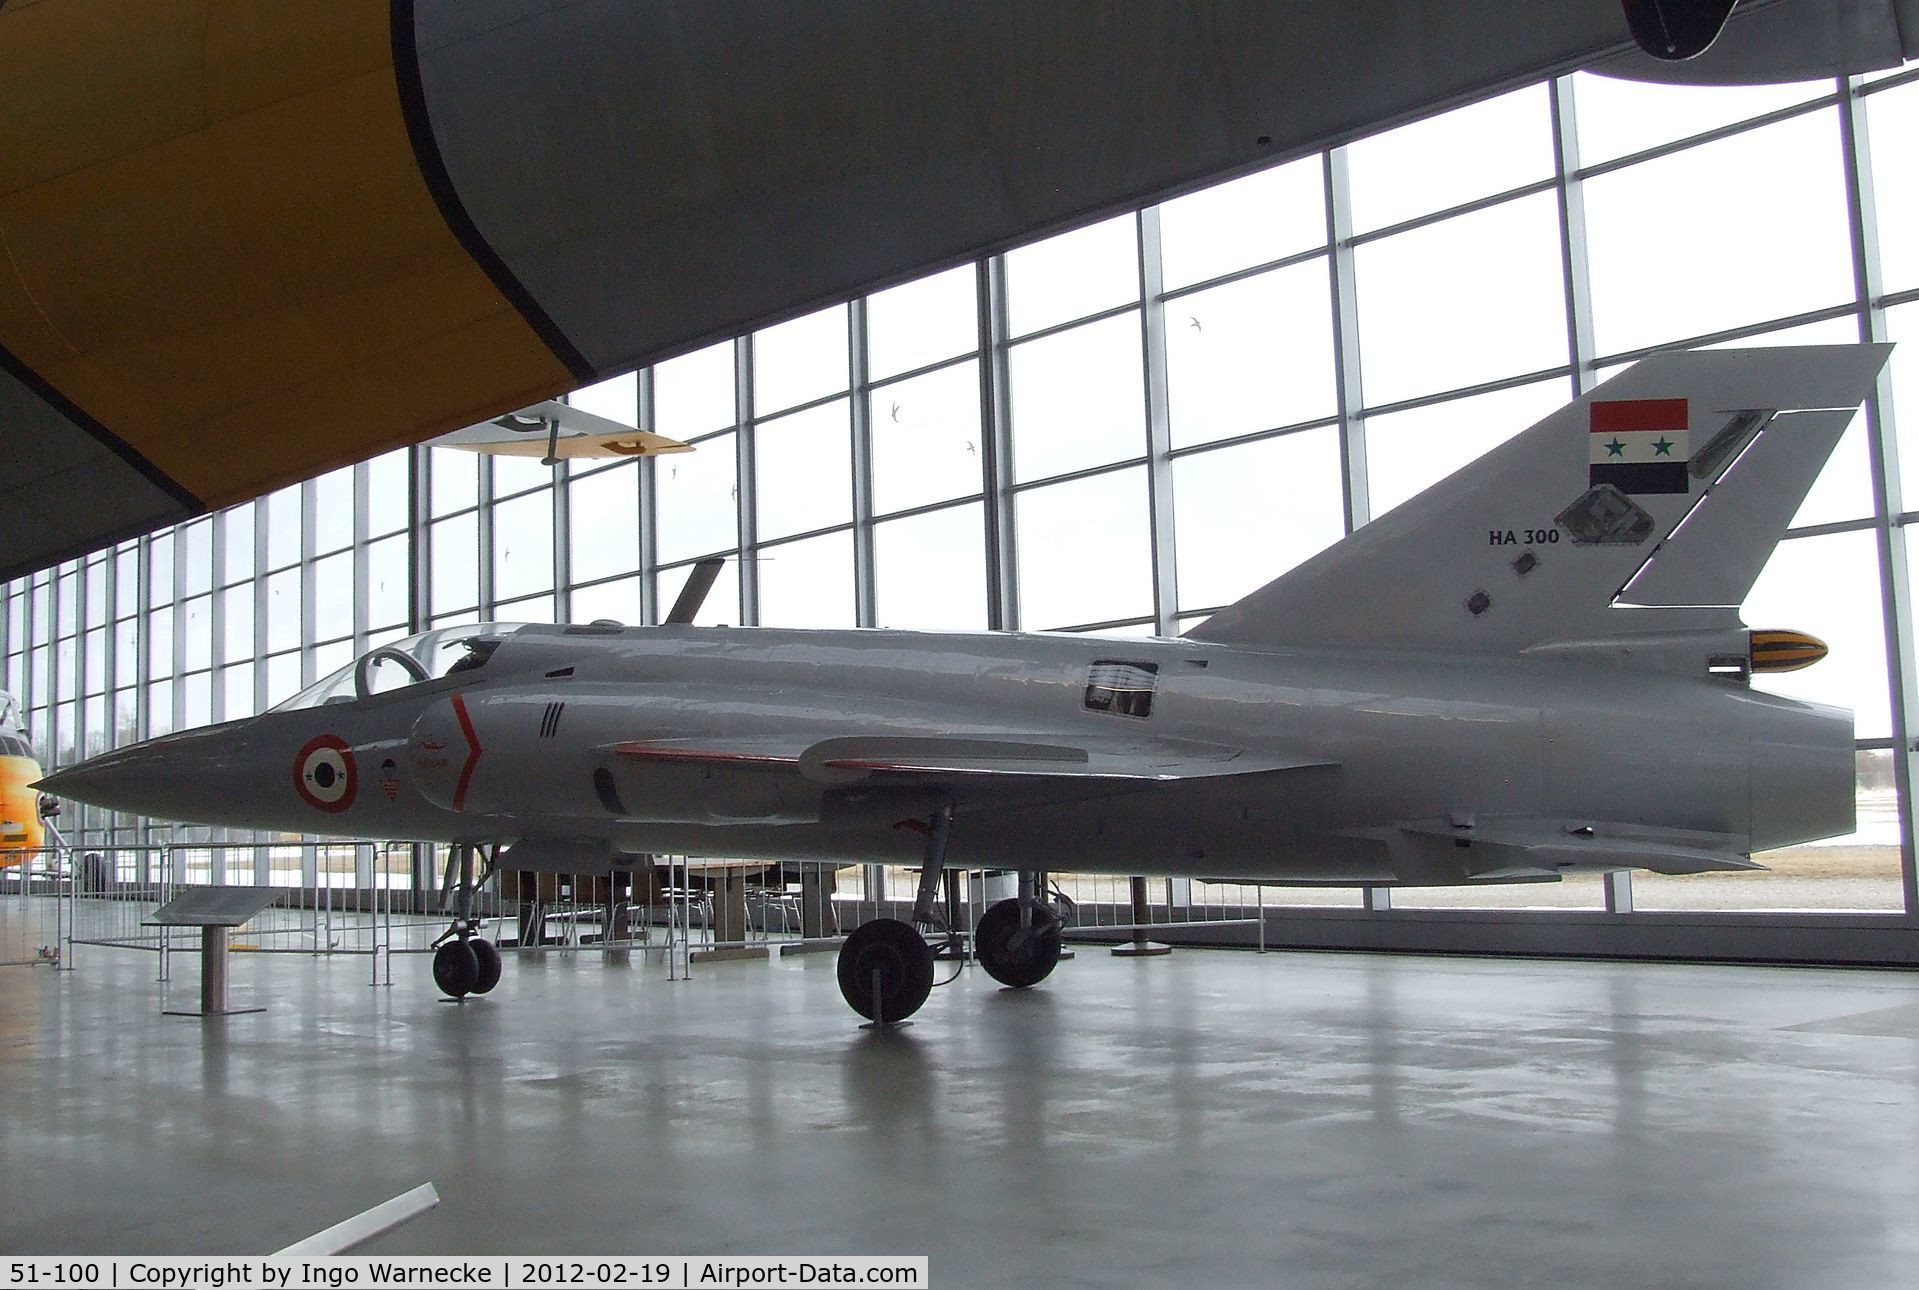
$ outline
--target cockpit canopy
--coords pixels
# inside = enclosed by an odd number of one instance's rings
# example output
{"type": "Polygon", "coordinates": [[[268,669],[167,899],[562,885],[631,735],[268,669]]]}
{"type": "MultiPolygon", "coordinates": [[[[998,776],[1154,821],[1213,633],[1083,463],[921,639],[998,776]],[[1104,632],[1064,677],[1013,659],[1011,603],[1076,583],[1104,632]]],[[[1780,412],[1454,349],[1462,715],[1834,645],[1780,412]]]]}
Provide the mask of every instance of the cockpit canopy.
{"type": "Polygon", "coordinates": [[[271,711],[289,711],[345,702],[395,690],[450,675],[482,670],[503,641],[528,625],[512,623],[479,623],[439,629],[381,645],[275,707],[271,711]]]}

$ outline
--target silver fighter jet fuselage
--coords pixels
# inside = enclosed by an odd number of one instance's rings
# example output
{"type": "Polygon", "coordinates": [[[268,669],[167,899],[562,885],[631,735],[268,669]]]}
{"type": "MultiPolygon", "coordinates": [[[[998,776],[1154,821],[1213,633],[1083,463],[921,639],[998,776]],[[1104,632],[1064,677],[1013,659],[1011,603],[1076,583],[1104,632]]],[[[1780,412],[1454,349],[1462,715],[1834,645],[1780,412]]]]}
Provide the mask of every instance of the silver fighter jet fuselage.
{"type": "MultiPolygon", "coordinates": [[[[622,852],[844,861],[911,861],[922,847],[916,823],[938,799],[956,802],[950,864],[1234,876],[1316,882],[1435,883],[1593,867],[1706,867],[1704,858],[1818,838],[1851,827],[1851,715],[1725,683],[1556,658],[1480,658],[1412,651],[1265,650],[1217,643],[1056,635],[528,626],[460,629],[498,643],[482,666],[394,689],[162,738],[63,773],[54,787],[106,806],[163,817],[284,831],[514,844],[524,866],[589,871],[622,852]],[[1130,680],[1137,716],[1107,702],[1100,680],[1130,680]]],[[[444,634],[415,639],[428,655],[455,643],[444,634]]]]}
{"type": "MultiPolygon", "coordinates": [[[[435,966],[449,994],[489,989],[499,966],[472,913],[471,860],[482,843],[508,868],[589,873],[648,854],[921,865],[913,923],[935,926],[934,889],[946,865],[1021,870],[1022,895],[982,914],[974,939],[986,969],[1012,986],[1036,983],[1058,958],[1060,926],[1036,875],[1063,869],[1316,883],[1425,885],[1535,880],[1635,867],[1680,874],[1755,867],[1750,853],[1851,830],[1855,747],[1850,713],[1759,692],[1753,674],[1817,663],[1825,646],[1787,624],[1746,625],[1738,610],[1887,359],[1887,345],[1661,353],[1639,363],[1172,641],[1055,634],[959,634],[589,625],[456,628],[383,646],[264,716],[121,749],[51,776],[48,790],[142,815],[299,833],[451,841],[461,908],[435,966]]],[[[916,1009],[931,983],[931,952],[913,925],[881,918],[856,930],[841,952],[841,990],[876,1020],[916,1009]]],[[[705,562],[668,623],[688,623],[718,564],[705,562]]],[[[1272,505],[1284,508],[1291,481],[1272,480],[1272,505]]]]}

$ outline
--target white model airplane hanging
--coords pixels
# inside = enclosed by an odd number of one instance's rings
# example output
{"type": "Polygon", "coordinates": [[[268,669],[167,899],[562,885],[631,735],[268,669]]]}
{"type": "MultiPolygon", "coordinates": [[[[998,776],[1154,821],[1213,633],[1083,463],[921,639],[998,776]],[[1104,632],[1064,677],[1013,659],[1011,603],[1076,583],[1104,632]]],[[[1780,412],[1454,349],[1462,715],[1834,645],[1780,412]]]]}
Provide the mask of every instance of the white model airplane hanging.
{"type": "Polygon", "coordinates": [[[512,867],[584,872],[642,853],[922,865],[914,923],[881,918],[855,929],[840,952],[841,990],[859,1013],[898,1020],[921,1006],[932,981],[934,895],[943,866],[1020,868],[1020,895],[988,909],[977,928],[978,957],[999,981],[1030,986],[1052,970],[1062,930],[1039,874],[1059,870],[1345,884],[1458,885],[1632,868],[1678,873],[1755,868],[1749,853],[1846,832],[1854,825],[1852,714],[1751,689],[1752,672],[1813,662],[1824,648],[1801,632],[1749,632],[1737,608],[1886,360],[1887,345],[1666,353],[1648,358],[1174,641],[1058,635],[693,628],[696,585],[662,627],[490,625],[441,630],[376,650],[266,715],[119,749],[48,777],[45,789],[115,810],[230,826],[455,843],[461,909],[437,954],[435,977],[453,995],[492,987],[499,959],[470,916],[475,848],[512,867]]]}
{"type": "Polygon", "coordinates": [[[458,449],[499,456],[539,457],[549,466],[560,460],[637,457],[694,451],[693,445],[632,427],[551,399],[429,441],[427,446],[458,449]]]}

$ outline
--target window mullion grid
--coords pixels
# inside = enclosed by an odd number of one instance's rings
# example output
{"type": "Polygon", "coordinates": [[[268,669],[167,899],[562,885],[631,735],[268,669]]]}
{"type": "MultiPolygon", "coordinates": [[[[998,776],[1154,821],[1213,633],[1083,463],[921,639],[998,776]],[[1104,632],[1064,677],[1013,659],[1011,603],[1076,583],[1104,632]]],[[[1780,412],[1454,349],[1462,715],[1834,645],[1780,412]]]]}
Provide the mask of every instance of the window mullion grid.
{"type": "Polygon", "coordinates": [[[493,458],[482,453],[478,481],[478,498],[476,512],[476,547],[475,551],[479,615],[482,620],[492,620],[496,617],[494,566],[495,543],[493,458]]]}
{"type": "MultiPolygon", "coordinates": [[[[1914,639],[1910,619],[1911,597],[1907,574],[1905,529],[1893,520],[1903,509],[1889,371],[1882,369],[1864,410],[1874,501],[1874,530],[1879,561],[1892,730],[1899,752],[1894,761],[1895,787],[1901,810],[1901,877],[1906,917],[1919,919],[1919,863],[1916,858],[1913,800],[1913,756],[1909,720],[1919,703],[1914,691],[1914,639]]],[[[1873,304],[1882,284],[1872,181],[1866,106],[1856,77],[1840,80],[1840,123],[1857,301],[1862,335],[1870,342],[1886,340],[1885,312],[1873,304]]]]}
{"type": "MultiPolygon", "coordinates": [[[[1574,87],[1570,75],[1549,82],[1555,165],[1555,187],[1562,256],[1562,287],[1567,323],[1569,364],[1576,397],[1587,393],[1597,382],[1590,290],[1590,267],[1583,196],[1574,87]]],[[[1604,908],[1609,914],[1628,914],[1634,911],[1633,876],[1631,870],[1618,870],[1601,875],[1604,908]]]]}
{"type": "MultiPolygon", "coordinates": [[[[408,634],[425,631],[430,590],[431,512],[431,450],[423,444],[409,448],[407,519],[408,581],[408,634]]],[[[420,902],[434,881],[434,859],[437,849],[430,843],[413,842],[409,849],[409,891],[415,902],[420,902]]]]}
{"type": "Polygon", "coordinates": [[[982,479],[988,589],[988,625],[990,630],[1018,630],[1020,626],[1016,536],[1011,489],[1012,475],[1012,447],[1005,262],[1000,255],[979,262],[977,277],[979,343],[981,359],[982,479]]]}
{"type": "Polygon", "coordinates": [[[877,623],[875,548],[873,509],[872,441],[870,415],[867,300],[863,297],[850,302],[848,312],[849,369],[852,489],[856,624],[869,628],[877,623]]]}
{"type": "MultiPolygon", "coordinates": [[[[1345,528],[1349,535],[1371,519],[1364,423],[1351,209],[1346,149],[1334,148],[1323,154],[1323,165],[1334,334],[1334,349],[1340,440],[1341,470],[1345,528]]],[[[1369,915],[1391,909],[1391,887],[1370,885],[1362,888],[1362,904],[1369,915]]]]}
{"type": "MultiPolygon", "coordinates": [[[[185,665],[186,636],[184,611],[185,597],[186,540],[183,526],[176,526],[172,532],[171,553],[172,568],[171,591],[172,635],[171,643],[172,663],[170,678],[171,701],[170,730],[177,731],[184,727],[186,694],[185,665]]],[[[183,826],[175,822],[164,824],[164,841],[170,845],[179,841],[183,834],[183,826]]],[[[303,536],[303,549],[311,550],[312,537],[310,524],[303,536]]],[[[303,517],[309,513],[310,507],[302,506],[303,517]]],[[[311,483],[303,486],[310,492],[311,483]]],[[[175,865],[183,863],[176,857],[175,865]]],[[[176,879],[181,871],[176,869],[176,879]]]]}
{"type": "MultiPolygon", "coordinates": [[[[73,639],[74,657],[74,693],[64,696],[73,711],[73,751],[76,762],[85,761],[88,731],[87,716],[87,669],[91,650],[88,645],[90,630],[86,609],[89,590],[93,575],[91,563],[83,557],[76,562],[74,586],[76,628],[73,639]]],[[[83,803],[76,814],[79,822],[76,832],[84,834],[92,822],[94,808],[83,803]]]]}
{"type": "Polygon", "coordinates": [[[1585,394],[1597,383],[1590,285],[1590,267],[1583,196],[1583,181],[1579,176],[1580,159],[1574,89],[1571,76],[1557,78],[1550,83],[1556,170],[1556,185],[1562,247],[1562,268],[1568,330],[1570,362],[1576,396],[1585,394]]]}
{"type": "Polygon", "coordinates": [[[136,627],[134,635],[135,660],[133,666],[135,700],[134,739],[142,741],[152,736],[148,709],[150,685],[148,655],[151,645],[151,615],[150,611],[151,577],[151,534],[141,536],[136,545],[136,567],[135,572],[136,594],[134,601],[136,627]]]}
{"type": "Polygon", "coordinates": [[[424,630],[427,617],[430,542],[428,522],[430,511],[430,450],[422,445],[409,449],[409,478],[407,520],[408,546],[408,634],[416,634],[424,630]]]}
{"type": "Polygon", "coordinates": [[[254,549],[253,572],[250,588],[253,605],[253,647],[254,655],[253,692],[254,712],[265,712],[269,692],[267,674],[268,623],[267,578],[270,522],[268,512],[269,500],[263,496],[254,503],[253,545],[254,549]]]}
{"type": "MultiPolygon", "coordinates": [[[[104,749],[116,745],[114,716],[117,694],[116,678],[117,660],[117,621],[115,617],[118,563],[116,549],[110,547],[99,567],[104,606],[103,633],[101,640],[102,669],[103,681],[101,695],[105,710],[103,716],[106,724],[101,732],[104,749]]],[[[0,641],[0,662],[4,662],[4,643],[0,641]]],[[[4,602],[0,599],[0,611],[4,611],[4,602]]],[[[83,680],[83,695],[86,688],[83,680]]]]}
{"type": "Polygon", "coordinates": [[[353,653],[357,657],[365,648],[369,630],[369,589],[370,585],[367,535],[370,527],[368,494],[370,467],[364,462],[352,466],[352,542],[350,562],[352,570],[353,632],[353,653]]]}
{"type": "MultiPolygon", "coordinates": [[[[299,514],[300,538],[299,542],[300,634],[301,688],[309,686],[317,680],[313,645],[316,640],[317,615],[316,564],[314,556],[316,487],[312,479],[299,484],[300,505],[299,514]]],[[[177,621],[175,631],[177,657],[179,637],[183,634],[177,621]]],[[[175,677],[177,691],[180,672],[176,661],[175,677]]],[[[176,582],[176,600],[180,583],[176,582]]],[[[176,547],[181,545],[176,537],[176,547]]]]}
{"type": "Polygon", "coordinates": [[[749,334],[735,342],[736,442],[736,536],[740,558],[739,582],[740,594],[739,621],[744,625],[759,625],[759,592],[758,543],[755,483],[755,437],[753,375],[754,351],[753,337],[749,334]]]}
{"type": "MultiPolygon", "coordinates": [[[[34,604],[32,577],[28,576],[19,582],[23,605],[21,620],[23,636],[21,644],[23,656],[21,693],[17,697],[20,704],[23,721],[31,722],[31,716],[39,699],[34,672],[33,658],[39,624],[34,604]]],[[[44,728],[40,737],[45,740],[44,728]]]]}
{"type": "MultiPolygon", "coordinates": [[[[225,592],[221,585],[224,573],[226,540],[224,517],[219,511],[201,521],[209,526],[208,548],[210,555],[208,614],[210,641],[205,682],[209,691],[208,714],[214,724],[225,720],[224,669],[226,662],[225,617],[225,592]]],[[[226,858],[222,844],[228,840],[229,832],[225,825],[206,825],[204,837],[209,846],[209,882],[213,885],[224,885],[226,878],[226,858]]]]}
{"type": "Polygon", "coordinates": [[[1346,151],[1337,147],[1323,154],[1326,210],[1334,333],[1334,351],[1345,531],[1350,534],[1371,519],[1364,421],[1352,224],[1346,151]]]}
{"type": "Polygon", "coordinates": [[[202,522],[209,526],[209,547],[211,563],[209,579],[208,610],[210,640],[208,681],[210,718],[215,724],[226,719],[223,681],[226,658],[225,619],[225,589],[221,586],[225,564],[226,534],[223,514],[215,512],[202,522]]]}
{"type": "MultiPolygon", "coordinates": [[[[657,580],[658,574],[655,492],[657,470],[655,457],[647,456],[640,459],[636,484],[638,491],[638,565],[640,573],[640,619],[643,624],[656,624],[659,619],[657,580]]],[[[654,370],[649,367],[638,372],[636,424],[643,431],[654,432],[654,370]]]]}
{"type": "Polygon", "coordinates": [[[1170,413],[1160,216],[1158,207],[1147,207],[1137,214],[1142,352],[1145,374],[1144,386],[1149,500],[1149,538],[1151,545],[1156,634],[1163,636],[1175,636],[1178,606],[1175,530],[1176,521],[1171,462],[1170,413]]]}
{"type": "MultiPolygon", "coordinates": [[[[270,522],[268,497],[255,499],[253,514],[253,559],[250,592],[253,606],[252,639],[254,658],[252,673],[253,709],[256,714],[265,712],[269,693],[267,656],[268,630],[267,572],[269,567],[270,522]]],[[[271,851],[261,846],[253,852],[254,873],[251,881],[257,885],[271,885],[271,851]]],[[[259,830],[249,830],[247,836],[257,842],[264,836],[259,830]]]]}
{"type": "MultiPolygon", "coordinates": [[[[87,678],[92,649],[89,644],[92,629],[88,619],[87,606],[97,565],[83,557],[78,565],[75,648],[75,719],[77,736],[75,746],[76,757],[81,761],[87,758],[87,742],[90,730],[86,715],[89,696],[87,678]]],[[[93,808],[82,813],[90,820],[93,808]]]]}
{"type": "Polygon", "coordinates": [[[552,556],[550,569],[555,622],[568,623],[572,621],[570,576],[571,552],[570,496],[573,479],[572,462],[562,461],[551,467],[552,556]]]}

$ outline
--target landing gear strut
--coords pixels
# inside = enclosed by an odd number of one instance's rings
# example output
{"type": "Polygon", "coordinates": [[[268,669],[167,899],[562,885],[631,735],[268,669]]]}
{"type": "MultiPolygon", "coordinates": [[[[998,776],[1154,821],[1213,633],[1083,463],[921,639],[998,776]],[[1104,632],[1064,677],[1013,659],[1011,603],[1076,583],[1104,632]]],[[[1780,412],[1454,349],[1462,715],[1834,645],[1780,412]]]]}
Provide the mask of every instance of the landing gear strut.
{"type": "Polygon", "coordinates": [[[435,985],[455,1001],[471,994],[487,994],[499,983],[503,966],[499,951],[493,943],[477,936],[480,924],[473,911],[477,891],[492,874],[497,848],[477,883],[473,874],[473,844],[455,844],[449,856],[442,903],[454,905],[452,926],[438,940],[433,963],[435,985]]]}
{"type": "Polygon", "coordinates": [[[921,1008],[934,985],[934,952],[919,927],[950,931],[935,908],[954,811],[950,804],[935,812],[928,823],[923,863],[911,923],[893,919],[877,919],[861,925],[846,939],[838,958],[838,977],[843,997],[854,1010],[879,1027],[899,1023],[921,1008]]]}
{"type": "MultiPolygon", "coordinates": [[[[926,847],[911,923],[893,919],[876,919],[861,926],[848,937],[839,954],[838,977],[842,994],[853,1009],[879,1027],[902,1022],[924,1004],[933,986],[935,955],[920,928],[944,932],[955,950],[964,946],[936,908],[954,809],[949,805],[934,813],[926,825],[926,847]]],[[[993,978],[1010,987],[1023,990],[1047,978],[1062,957],[1064,919],[1039,895],[1046,887],[1039,874],[1021,872],[1017,897],[996,902],[979,920],[974,947],[982,966],[993,978]]]]}

